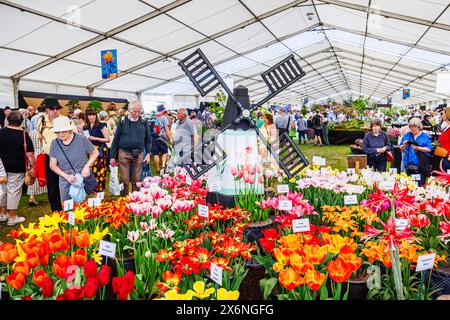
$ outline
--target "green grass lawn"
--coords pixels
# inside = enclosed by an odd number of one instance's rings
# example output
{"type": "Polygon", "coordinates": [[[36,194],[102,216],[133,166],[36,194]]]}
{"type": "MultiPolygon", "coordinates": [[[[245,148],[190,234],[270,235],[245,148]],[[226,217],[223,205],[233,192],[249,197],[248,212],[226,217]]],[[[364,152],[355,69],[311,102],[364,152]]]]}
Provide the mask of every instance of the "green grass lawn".
{"type": "Polygon", "coordinates": [[[316,146],[309,144],[302,144],[298,146],[302,152],[307,158],[311,164],[313,156],[318,156],[326,159],[325,165],[343,171],[347,170],[347,155],[351,154],[350,145],[342,145],[320,146],[316,146]]]}
{"type": "MultiPolygon", "coordinates": [[[[303,146],[303,144],[299,146],[301,150],[310,162],[312,162],[312,156],[318,156],[326,158],[326,166],[330,166],[342,170],[346,170],[347,166],[347,155],[351,153],[349,145],[329,146],[323,146],[321,147],[308,144],[303,146]]],[[[50,214],[51,212],[50,206],[47,199],[47,194],[37,196],[36,199],[40,204],[33,207],[28,206],[29,195],[23,194],[17,211],[20,216],[24,216],[26,218],[25,225],[31,222],[37,222],[39,218],[46,214],[50,214]]],[[[0,223],[0,242],[11,241],[11,239],[6,236],[13,228],[17,228],[20,226],[8,227],[6,226],[6,222],[3,223],[0,223]]],[[[105,199],[108,200],[115,198],[109,194],[108,187],[108,183],[105,192],[105,199]]],[[[152,160],[152,170],[154,171],[154,165],[152,160]]]]}

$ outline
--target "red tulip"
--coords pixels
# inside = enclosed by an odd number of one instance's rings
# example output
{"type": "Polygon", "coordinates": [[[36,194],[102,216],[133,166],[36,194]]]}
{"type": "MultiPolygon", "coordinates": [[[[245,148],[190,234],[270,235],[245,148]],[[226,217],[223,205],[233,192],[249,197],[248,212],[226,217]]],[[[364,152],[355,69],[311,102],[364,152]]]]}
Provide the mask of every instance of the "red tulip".
{"type": "Polygon", "coordinates": [[[83,298],[84,296],[83,287],[81,286],[77,286],[73,285],[64,291],[65,299],[68,300],[79,300],[83,298]]]}
{"type": "Polygon", "coordinates": [[[84,290],[85,293],[88,298],[92,298],[97,294],[97,290],[99,285],[99,283],[98,279],[94,277],[91,277],[87,279],[84,290]]]}
{"type": "Polygon", "coordinates": [[[43,297],[48,298],[53,296],[54,286],[53,281],[48,277],[43,280],[42,289],[42,291],[43,297]]]}
{"type": "Polygon", "coordinates": [[[45,278],[48,278],[48,276],[45,272],[44,270],[40,269],[41,270],[36,270],[33,274],[33,280],[38,287],[42,287],[43,283],[43,280],[44,282],[45,278]]]}
{"type": "Polygon", "coordinates": [[[135,282],[135,275],[132,271],[128,271],[124,276],[124,281],[125,279],[128,288],[128,292],[131,293],[133,291],[135,282]]]}
{"type": "Polygon", "coordinates": [[[110,267],[107,265],[102,265],[101,269],[99,273],[99,284],[101,287],[104,286],[110,282],[110,267]]]}
{"type": "Polygon", "coordinates": [[[39,255],[35,252],[31,252],[26,255],[27,262],[29,266],[31,269],[36,268],[39,264],[39,255]]]}
{"type": "Polygon", "coordinates": [[[20,299],[23,300],[33,300],[31,296],[24,296],[20,299]]]}
{"type": "Polygon", "coordinates": [[[86,262],[84,266],[84,270],[86,278],[95,277],[97,277],[97,266],[94,260],[92,259],[90,259],[90,260],[86,262]]]}
{"type": "Polygon", "coordinates": [[[65,300],[66,300],[66,298],[65,294],[60,294],[54,299],[58,301],[65,300]]]}

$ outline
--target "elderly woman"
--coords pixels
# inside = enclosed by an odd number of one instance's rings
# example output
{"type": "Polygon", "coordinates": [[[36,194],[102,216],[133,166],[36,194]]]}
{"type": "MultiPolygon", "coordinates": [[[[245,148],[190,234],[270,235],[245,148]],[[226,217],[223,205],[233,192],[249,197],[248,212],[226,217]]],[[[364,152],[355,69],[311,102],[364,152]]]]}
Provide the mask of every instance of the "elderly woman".
{"type": "Polygon", "coordinates": [[[53,140],[50,149],[50,167],[59,177],[59,185],[61,200],[63,202],[69,199],[69,193],[70,185],[77,183],[76,174],[81,174],[84,179],[91,175],[91,168],[98,157],[99,153],[92,143],[83,135],[74,133],[75,126],[70,121],[68,117],[59,117],[53,120],[53,127],[52,131],[56,133],[57,139],[53,140]]]}
{"type": "Polygon", "coordinates": [[[34,151],[33,144],[28,134],[24,130],[22,126],[24,119],[20,112],[16,111],[12,111],[7,118],[7,127],[0,129],[0,158],[3,163],[8,183],[0,184],[0,221],[7,222],[7,226],[12,226],[24,222],[25,218],[17,215],[16,212],[22,193],[22,187],[24,183],[25,172],[31,169],[34,165],[34,151]],[[6,214],[9,209],[9,215],[6,214]]]}
{"type": "Polygon", "coordinates": [[[403,162],[407,175],[420,174],[419,187],[426,183],[425,182],[426,178],[431,174],[431,154],[435,148],[432,145],[431,137],[422,131],[422,121],[418,118],[413,118],[409,121],[408,126],[410,131],[403,136],[400,145],[401,151],[404,151],[403,162]]]}
{"type": "Polygon", "coordinates": [[[379,119],[373,119],[370,124],[371,132],[367,133],[364,139],[363,144],[363,151],[367,156],[367,162],[368,166],[374,169],[375,171],[384,172],[386,171],[387,163],[387,158],[386,151],[391,151],[392,149],[391,143],[390,143],[386,133],[382,131],[381,127],[381,123],[379,119]]]}

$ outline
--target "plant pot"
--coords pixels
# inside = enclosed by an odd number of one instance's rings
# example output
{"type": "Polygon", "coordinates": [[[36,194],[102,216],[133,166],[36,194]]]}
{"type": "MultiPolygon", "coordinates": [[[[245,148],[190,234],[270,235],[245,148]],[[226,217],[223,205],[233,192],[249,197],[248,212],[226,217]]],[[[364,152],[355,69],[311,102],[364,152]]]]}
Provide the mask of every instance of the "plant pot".
{"type": "MultiPolygon", "coordinates": [[[[366,300],[369,290],[367,286],[367,279],[360,280],[358,279],[350,279],[349,282],[349,291],[347,299],[350,300],[366,300]]],[[[346,286],[343,287],[347,288],[346,286]]]]}
{"type": "Polygon", "coordinates": [[[122,259],[117,257],[114,259],[108,259],[108,264],[111,268],[111,278],[115,276],[118,276],[118,263],[123,264],[124,272],[131,271],[135,272],[135,260],[134,256],[127,256],[129,257],[125,257],[122,259]]]}
{"type": "MultiPolygon", "coordinates": [[[[445,295],[450,295],[450,266],[448,265],[445,267],[440,268],[436,268],[431,272],[430,287],[430,291],[436,291],[430,296],[434,299],[440,296],[445,295]]],[[[425,276],[426,282],[429,276],[430,278],[429,270],[427,270],[425,276]]]]}
{"type": "Polygon", "coordinates": [[[263,231],[270,228],[274,225],[274,221],[273,220],[269,218],[269,219],[264,221],[260,221],[248,224],[247,226],[244,230],[244,236],[246,240],[246,242],[259,244],[259,239],[263,237],[263,231]]]}

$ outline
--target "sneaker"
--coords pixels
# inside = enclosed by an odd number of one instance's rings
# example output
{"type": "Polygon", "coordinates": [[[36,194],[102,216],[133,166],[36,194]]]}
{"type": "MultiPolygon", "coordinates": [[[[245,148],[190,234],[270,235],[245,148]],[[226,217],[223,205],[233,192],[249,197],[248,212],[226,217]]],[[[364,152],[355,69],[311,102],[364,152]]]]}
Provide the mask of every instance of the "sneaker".
{"type": "Polygon", "coordinates": [[[9,216],[5,214],[0,214],[0,222],[6,222],[9,218],[9,216]]]}
{"type": "Polygon", "coordinates": [[[7,226],[13,226],[17,224],[21,223],[25,221],[25,218],[23,217],[17,216],[17,214],[15,218],[9,218],[7,222],[7,226]]]}

